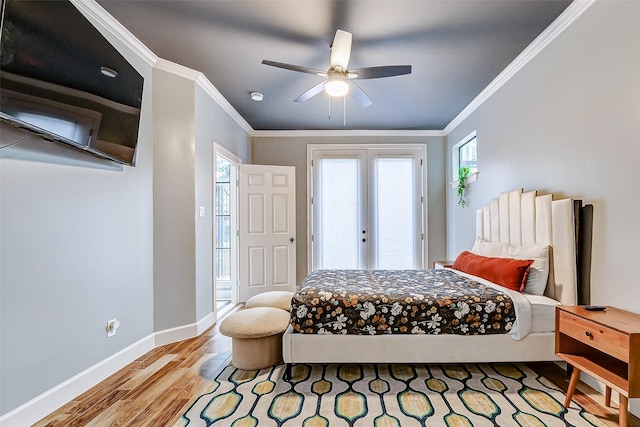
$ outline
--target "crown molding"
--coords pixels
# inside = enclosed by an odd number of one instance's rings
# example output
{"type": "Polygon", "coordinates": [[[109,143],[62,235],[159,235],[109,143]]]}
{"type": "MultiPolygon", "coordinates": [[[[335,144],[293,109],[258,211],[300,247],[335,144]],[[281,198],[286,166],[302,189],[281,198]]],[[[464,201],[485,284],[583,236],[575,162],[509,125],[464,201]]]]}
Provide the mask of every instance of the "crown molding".
{"type": "Polygon", "coordinates": [[[199,79],[202,73],[181,65],[167,60],[159,57],[154,66],[154,68],[160,70],[191,80],[195,82],[199,79]]]}
{"type": "Polygon", "coordinates": [[[574,0],[532,43],[524,50],[479,94],[443,129],[447,135],[490,97],[496,92],[521,69],[570,25],[586,10],[596,1],[594,0],[574,0]]]}
{"type": "Polygon", "coordinates": [[[193,80],[251,137],[297,137],[384,136],[388,137],[429,136],[446,136],[498,90],[596,1],[594,0],[575,0],[522,52],[442,130],[272,130],[254,130],[251,126],[225,98],[219,91],[202,73],[157,57],[157,56],[108,13],[94,0],[70,0],[82,13],[98,22],[109,32],[133,51],[147,63],[156,68],[193,80]]]}
{"type": "Polygon", "coordinates": [[[102,27],[124,44],[147,63],[148,65],[153,66],[156,62],[158,58],[154,53],[132,34],[119,22],[104,9],[94,0],[70,0],[73,5],[82,13],[87,17],[89,17],[101,24],[102,27]]]}
{"type": "Polygon", "coordinates": [[[250,135],[255,131],[252,127],[238,112],[210,81],[202,74],[197,80],[198,85],[210,96],[214,99],[223,110],[248,134],[250,135]]]}
{"type": "Polygon", "coordinates": [[[254,130],[249,124],[222,95],[218,90],[202,73],[160,58],[155,54],[106,11],[94,0],[70,0],[78,10],[86,16],[100,23],[109,33],[113,35],[147,63],[151,66],[189,79],[194,81],[208,94],[213,98],[216,102],[244,131],[250,135],[254,130]]]}
{"type": "Polygon", "coordinates": [[[256,130],[251,133],[251,137],[278,137],[282,138],[289,137],[353,137],[357,136],[386,137],[442,137],[447,135],[443,130],[256,130]]]}
{"type": "Polygon", "coordinates": [[[203,73],[164,59],[159,57],[154,67],[161,70],[186,78],[195,82],[201,88],[250,136],[255,131],[251,126],[224,97],[219,91],[206,77],[203,73]]]}

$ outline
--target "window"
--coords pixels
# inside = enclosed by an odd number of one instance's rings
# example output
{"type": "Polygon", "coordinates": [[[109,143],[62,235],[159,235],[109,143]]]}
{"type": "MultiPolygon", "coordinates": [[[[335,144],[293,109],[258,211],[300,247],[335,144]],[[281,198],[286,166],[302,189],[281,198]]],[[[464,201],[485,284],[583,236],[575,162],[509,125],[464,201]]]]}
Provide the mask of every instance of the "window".
{"type": "Polygon", "coordinates": [[[231,214],[230,205],[231,201],[230,162],[220,156],[216,156],[216,187],[215,191],[216,199],[215,207],[216,215],[215,264],[216,280],[221,281],[229,281],[231,277],[231,214]]]}
{"type": "Polygon", "coordinates": [[[459,167],[468,167],[473,172],[477,171],[477,141],[475,137],[464,143],[458,150],[459,154],[459,167]]]}
{"type": "Polygon", "coordinates": [[[458,172],[460,168],[467,167],[470,169],[470,173],[474,174],[478,172],[477,157],[477,142],[476,133],[475,131],[463,139],[453,147],[452,158],[452,173],[454,183],[458,178],[458,172]]]}
{"type": "Polygon", "coordinates": [[[213,222],[214,230],[213,253],[214,275],[213,294],[217,317],[220,318],[237,303],[238,290],[237,286],[238,278],[238,223],[237,218],[238,214],[237,197],[237,175],[240,159],[214,142],[214,175],[215,179],[214,202],[214,215],[213,222]]]}

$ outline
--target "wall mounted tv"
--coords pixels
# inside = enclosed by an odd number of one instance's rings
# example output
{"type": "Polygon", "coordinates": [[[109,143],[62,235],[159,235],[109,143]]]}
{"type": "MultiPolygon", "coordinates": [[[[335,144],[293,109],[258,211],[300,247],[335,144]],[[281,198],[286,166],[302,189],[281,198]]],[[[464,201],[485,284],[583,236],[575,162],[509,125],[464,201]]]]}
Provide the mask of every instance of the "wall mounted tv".
{"type": "Polygon", "coordinates": [[[46,140],[62,143],[122,164],[134,166],[144,79],[127,61],[68,0],[25,1],[21,0],[3,0],[0,42],[0,120],[41,135],[46,140]]]}

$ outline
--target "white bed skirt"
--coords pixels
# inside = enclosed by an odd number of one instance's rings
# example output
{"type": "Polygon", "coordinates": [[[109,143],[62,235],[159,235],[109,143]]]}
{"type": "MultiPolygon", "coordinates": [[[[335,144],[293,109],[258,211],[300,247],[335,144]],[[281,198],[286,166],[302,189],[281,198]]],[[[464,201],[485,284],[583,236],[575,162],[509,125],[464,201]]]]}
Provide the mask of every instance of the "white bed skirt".
{"type": "Polygon", "coordinates": [[[408,363],[468,363],[554,361],[560,360],[555,356],[555,336],[554,332],[544,333],[531,333],[519,342],[509,335],[462,336],[456,335],[418,335],[408,334],[368,336],[362,335],[322,335],[293,333],[290,326],[283,335],[283,358],[285,363],[393,363],[397,364],[408,363]]]}

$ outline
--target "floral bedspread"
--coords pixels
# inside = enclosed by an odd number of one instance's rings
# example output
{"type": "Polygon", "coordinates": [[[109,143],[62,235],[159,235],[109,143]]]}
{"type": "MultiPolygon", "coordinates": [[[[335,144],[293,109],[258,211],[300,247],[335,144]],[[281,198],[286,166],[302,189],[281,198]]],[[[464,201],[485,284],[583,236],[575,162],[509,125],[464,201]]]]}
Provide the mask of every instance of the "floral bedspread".
{"type": "Polygon", "coordinates": [[[318,270],[309,275],[293,298],[291,308],[291,323],[295,332],[310,334],[356,334],[360,335],[395,334],[448,334],[469,335],[509,333],[516,319],[513,301],[507,294],[446,269],[428,269],[423,270],[318,270]]]}

